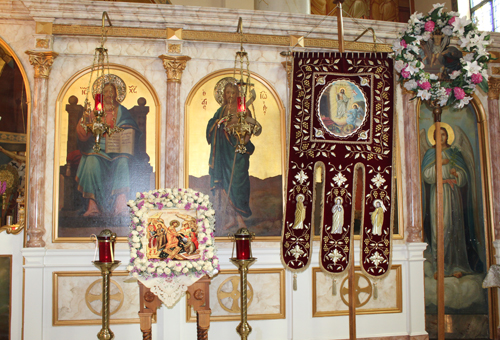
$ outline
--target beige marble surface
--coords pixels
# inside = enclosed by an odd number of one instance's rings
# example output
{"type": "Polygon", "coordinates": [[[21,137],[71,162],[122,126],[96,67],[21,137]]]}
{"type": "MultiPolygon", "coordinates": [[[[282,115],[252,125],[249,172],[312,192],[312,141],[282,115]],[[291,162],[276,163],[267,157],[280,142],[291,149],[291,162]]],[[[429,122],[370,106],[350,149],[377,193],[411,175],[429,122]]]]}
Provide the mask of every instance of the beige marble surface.
{"type": "MultiPolygon", "coordinates": [[[[357,313],[367,312],[365,311],[375,312],[385,310],[392,310],[394,313],[398,308],[398,289],[401,295],[402,289],[400,279],[398,288],[397,271],[393,268],[387,277],[377,281],[378,291],[378,298],[375,299],[373,293],[373,279],[370,283],[366,280],[360,278],[359,282],[360,288],[367,288],[370,284],[372,287],[372,294],[362,293],[359,294],[359,298],[362,302],[369,298],[368,302],[363,306],[357,309],[357,313]]],[[[316,271],[316,312],[324,312],[348,312],[348,306],[342,301],[341,296],[342,287],[347,288],[348,282],[347,280],[342,284],[347,275],[340,276],[337,280],[336,284],[337,288],[336,295],[332,294],[332,288],[333,280],[332,276],[326,275],[320,271],[316,271]]],[[[343,297],[348,301],[348,295],[343,297]]]]}
{"type": "MultiPolygon", "coordinates": [[[[58,317],[56,321],[64,321],[101,320],[101,316],[95,314],[87,305],[85,298],[87,290],[90,286],[89,294],[95,296],[102,294],[102,280],[100,275],[92,276],[65,276],[59,275],[57,282],[58,287],[57,294],[57,313],[58,317]]],[[[130,277],[113,275],[111,279],[112,282],[110,292],[110,310],[112,314],[111,320],[124,319],[138,319],[139,303],[139,292],[136,280],[124,282],[130,277]],[[120,301],[116,300],[115,296],[123,294],[123,303],[120,307],[120,301]]],[[[102,301],[98,299],[88,303],[96,312],[100,312],[102,308],[102,301]]]]}
{"type": "MultiPolygon", "coordinates": [[[[285,294],[281,291],[280,272],[268,273],[251,273],[248,276],[248,281],[252,288],[253,294],[253,298],[251,302],[248,306],[248,315],[255,319],[260,319],[264,314],[268,315],[272,314],[277,316],[283,312],[285,307],[280,305],[280,294],[285,294]]],[[[239,285],[239,274],[235,273],[231,274],[222,273],[212,279],[210,287],[210,297],[212,313],[212,317],[231,316],[239,316],[239,313],[232,313],[225,310],[222,306],[223,305],[230,310],[233,303],[233,299],[229,297],[219,300],[217,294],[218,289],[227,293],[234,290],[232,283],[226,280],[231,278],[236,279],[239,285]]],[[[238,285],[237,292],[241,291],[238,285]]],[[[276,269],[277,272],[282,269],[276,269]]]]}

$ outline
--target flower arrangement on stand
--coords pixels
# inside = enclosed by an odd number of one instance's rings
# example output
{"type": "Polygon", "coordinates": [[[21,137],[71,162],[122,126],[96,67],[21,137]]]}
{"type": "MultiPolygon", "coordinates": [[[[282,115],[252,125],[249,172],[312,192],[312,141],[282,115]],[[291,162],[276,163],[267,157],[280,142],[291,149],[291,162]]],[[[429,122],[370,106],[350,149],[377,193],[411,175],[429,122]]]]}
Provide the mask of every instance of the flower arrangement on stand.
{"type": "Polygon", "coordinates": [[[400,75],[399,79],[407,90],[412,91],[418,98],[437,102],[441,106],[452,105],[456,108],[461,108],[468,104],[477,85],[485,92],[488,91],[487,63],[492,59],[486,48],[491,43],[490,36],[486,33],[479,32],[476,25],[464,17],[460,18],[457,12],[443,12],[444,4],[435,4],[429,14],[415,13],[411,16],[406,29],[393,44],[392,48],[395,53],[395,69],[400,75]],[[452,39],[457,39],[463,55],[453,71],[445,76],[425,72],[424,51],[421,45],[426,44],[432,54],[431,58],[446,49],[452,39]]]}
{"type": "Polygon", "coordinates": [[[220,270],[219,261],[216,255],[216,249],[214,243],[214,235],[215,213],[209,200],[209,196],[191,189],[161,189],[137,194],[137,198],[128,202],[131,212],[131,224],[128,239],[130,250],[130,262],[127,268],[131,275],[146,281],[159,278],[168,279],[174,279],[181,276],[188,277],[195,281],[205,275],[212,277],[220,270]],[[148,240],[148,219],[153,211],[163,210],[168,211],[169,209],[196,210],[197,237],[199,254],[199,258],[178,260],[167,258],[148,258],[147,254],[148,240]]]}

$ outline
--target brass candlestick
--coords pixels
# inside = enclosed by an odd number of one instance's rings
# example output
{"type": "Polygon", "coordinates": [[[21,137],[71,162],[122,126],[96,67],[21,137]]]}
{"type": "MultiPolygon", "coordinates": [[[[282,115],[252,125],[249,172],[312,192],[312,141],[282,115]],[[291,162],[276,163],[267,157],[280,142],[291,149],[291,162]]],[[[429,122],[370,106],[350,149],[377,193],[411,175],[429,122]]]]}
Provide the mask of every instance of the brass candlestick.
{"type": "Polygon", "coordinates": [[[94,265],[101,270],[102,277],[103,277],[102,289],[103,293],[101,315],[102,313],[102,328],[98,334],[97,333],[97,338],[101,340],[110,340],[114,339],[114,334],[109,328],[109,323],[110,311],[109,307],[110,293],[110,275],[113,270],[120,264],[120,261],[107,262],[103,262],[93,261],[94,265]]]}
{"type": "Polygon", "coordinates": [[[250,325],[248,324],[247,319],[247,277],[248,269],[257,259],[252,257],[248,259],[244,259],[230,258],[230,261],[236,266],[237,266],[240,273],[240,287],[241,293],[240,297],[241,307],[241,320],[240,324],[235,328],[240,335],[242,340],[247,340],[248,335],[251,333],[252,329],[250,325]]]}

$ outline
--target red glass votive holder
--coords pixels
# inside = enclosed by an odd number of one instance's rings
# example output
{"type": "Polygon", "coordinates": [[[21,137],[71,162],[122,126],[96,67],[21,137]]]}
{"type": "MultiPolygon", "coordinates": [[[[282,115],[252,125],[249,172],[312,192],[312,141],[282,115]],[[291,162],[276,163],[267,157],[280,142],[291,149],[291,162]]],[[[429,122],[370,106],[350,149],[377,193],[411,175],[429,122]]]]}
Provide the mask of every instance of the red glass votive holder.
{"type": "Polygon", "coordinates": [[[246,260],[252,258],[251,246],[251,242],[253,234],[249,232],[247,228],[240,228],[234,235],[236,246],[236,258],[239,260],[246,260]]]}
{"type": "Polygon", "coordinates": [[[95,99],[94,97],[95,103],[95,110],[98,111],[102,111],[103,107],[102,104],[103,100],[103,96],[102,93],[98,93],[96,94],[95,95],[95,99]]]}
{"type": "Polygon", "coordinates": [[[107,229],[105,229],[97,236],[99,252],[99,262],[114,262],[114,244],[116,240],[116,234],[107,229]]]}
{"type": "Polygon", "coordinates": [[[246,110],[246,101],[244,96],[242,96],[237,97],[237,102],[238,112],[245,112],[246,110]]]}

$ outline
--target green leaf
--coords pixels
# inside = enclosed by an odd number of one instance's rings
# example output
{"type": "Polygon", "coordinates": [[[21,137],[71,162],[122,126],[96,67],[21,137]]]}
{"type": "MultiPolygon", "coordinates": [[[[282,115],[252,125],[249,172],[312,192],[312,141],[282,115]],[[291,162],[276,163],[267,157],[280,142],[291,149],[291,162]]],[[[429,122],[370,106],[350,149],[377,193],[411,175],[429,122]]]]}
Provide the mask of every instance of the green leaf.
{"type": "Polygon", "coordinates": [[[405,35],[403,38],[403,41],[404,39],[407,44],[408,44],[416,40],[416,38],[405,35]]]}
{"type": "Polygon", "coordinates": [[[482,82],[478,84],[479,88],[485,93],[487,94],[488,93],[488,89],[489,89],[487,80],[484,77],[482,82]]]}

